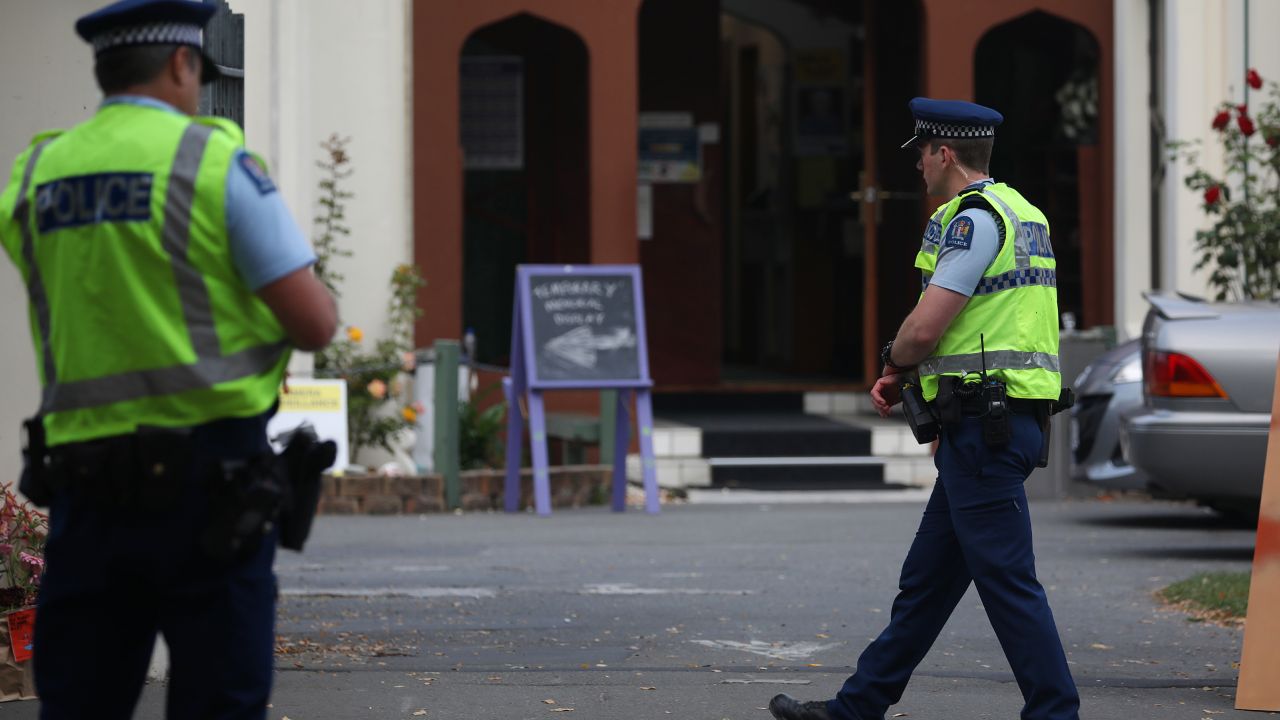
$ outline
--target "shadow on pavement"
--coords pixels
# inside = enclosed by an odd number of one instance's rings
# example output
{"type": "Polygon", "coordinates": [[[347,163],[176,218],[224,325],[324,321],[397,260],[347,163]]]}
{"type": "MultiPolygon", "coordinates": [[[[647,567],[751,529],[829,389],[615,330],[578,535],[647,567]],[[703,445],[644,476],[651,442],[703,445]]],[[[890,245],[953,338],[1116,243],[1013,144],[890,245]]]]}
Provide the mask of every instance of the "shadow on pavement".
{"type": "Polygon", "coordinates": [[[1118,548],[1110,554],[1115,555],[1138,558],[1194,560],[1192,561],[1251,561],[1254,556],[1254,545],[1231,547],[1176,547],[1118,548]]]}
{"type": "Polygon", "coordinates": [[[1152,514],[1133,514],[1110,516],[1098,516],[1084,517],[1077,520],[1080,524],[1101,527],[1152,529],[1225,530],[1253,530],[1257,524],[1230,517],[1193,510],[1188,512],[1152,514]]]}

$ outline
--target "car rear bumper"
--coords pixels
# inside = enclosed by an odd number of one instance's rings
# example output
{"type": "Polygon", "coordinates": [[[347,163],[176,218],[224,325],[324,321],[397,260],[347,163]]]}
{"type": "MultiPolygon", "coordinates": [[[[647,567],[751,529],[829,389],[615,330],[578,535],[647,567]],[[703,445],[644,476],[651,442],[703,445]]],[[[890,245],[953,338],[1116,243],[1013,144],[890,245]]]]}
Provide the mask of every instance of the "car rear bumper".
{"type": "Polygon", "coordinates": [[[1126,418],[1122,425],[1121,440],[1125,456],[1133,465],[1146,473],[1150,487],[1177,496],[1201,500],[1224,499],[1260,499],[1270,417],[1261,413],[1218,413],[1145,409],[1138,414],[1126,418]]]}

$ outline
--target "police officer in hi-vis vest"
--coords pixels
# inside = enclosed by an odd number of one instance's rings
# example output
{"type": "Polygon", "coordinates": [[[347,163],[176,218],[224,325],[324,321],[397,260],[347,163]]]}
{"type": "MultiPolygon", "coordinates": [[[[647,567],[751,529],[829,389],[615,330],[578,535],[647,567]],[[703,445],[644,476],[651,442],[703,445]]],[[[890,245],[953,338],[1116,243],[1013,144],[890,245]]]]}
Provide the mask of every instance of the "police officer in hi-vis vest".
{"type": "Polygon", "coordinates": [[[227,120],[195,117],[201,86],[219,75],[202,48],[202,32],[216,8],[189,0],[122,0],[78,20],[75,30],[95,52],[95,76],[106,98],[91,119],[69,130],[42,132],[17,159],[0,200],[0,239],[28,288],[31,329],[42,392],[38,416],[28,424],[23,491],[51,507],[45,571],[39,596],[33,660],[42,718],[130,717],[141,690],[158,631],[171,651],[167,713],[169,718],[265,718],[273,666],[275,581],[272,571],[282,479],[266,434],[292,347],[312,351],[327,345],[337,324],[334,300],[310,270],[316,258],[257,158],[245,151],[242,129],[227,120]]]}
{"type": "Polygon", "coordinates": [[[959,601],[973,582],[1025,699],[1023,720],[1076,720],[1080,703],[1046,596],[1036,577],[1029,510],[1023,484],[1034,468],[1046,462],[1048,416],[1070,405],[1070,392],[1061,390],[1055,263],[1046,216],[1015,190],[987,175],[995,131],[1004,118],[993,109],[966,102],[916,98],[909,103],[917,131],[903,147],[914,147],[929,194],[950,198],[930,218],[915,264],[923,274],[924,289],[915,308],[882,353],[884,369],[870,396],[884,417],[901,401],[919,441],[939,440],[935,458],[938,478],[903,567],[889,625],[860,655],[856,669],[833,700],[802,702],[780,694],[769,703],[773,717],[787,720],[883,720],[887,709],[900,699],[915,667],[926,655],[959,601]]]}

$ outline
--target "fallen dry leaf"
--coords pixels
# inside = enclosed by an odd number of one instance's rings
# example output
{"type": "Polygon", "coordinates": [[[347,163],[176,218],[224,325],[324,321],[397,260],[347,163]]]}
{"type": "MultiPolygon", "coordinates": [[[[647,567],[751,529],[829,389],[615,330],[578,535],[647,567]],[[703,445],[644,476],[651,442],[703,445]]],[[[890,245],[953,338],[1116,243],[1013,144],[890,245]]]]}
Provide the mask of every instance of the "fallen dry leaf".
{"type": "Polygon", "coordinates": [[[646,691],[650,691],[658,689],[654,686],[644,686],[640,687],[640,689],[646,691]]]}
{"type": "Polygon", "coordinates": [[[1104,650],[1108,650],[1113,649],[1112,646],[1106,645],[1102,643],[1093,643],[1089,646],[1093,649],[1104,650]]]}
{"type": "Polygon", "coordinates": [[[543,704],[554,705],[557,703],[554,699],[546,699],[542,701],[543,704]]]}
{"type": "Polygon", "coordinates": [[[891,717],[895,718],[902,717],[909,717],[909,713],[896,713],[891,716],[891,717]]]}
{"type": "Polygon", "coordinates": [[[414,716],[423,716],[427,715],[427,711],[424,709],[420,709],[411,714],[414,716]]]}
{"type": "Polygon", "coordinates": [[[555,708],[550,711],[552,712],[570,712],[574,711],[574,708],[569,708],[564,707],[560,708],[555,708]]]}

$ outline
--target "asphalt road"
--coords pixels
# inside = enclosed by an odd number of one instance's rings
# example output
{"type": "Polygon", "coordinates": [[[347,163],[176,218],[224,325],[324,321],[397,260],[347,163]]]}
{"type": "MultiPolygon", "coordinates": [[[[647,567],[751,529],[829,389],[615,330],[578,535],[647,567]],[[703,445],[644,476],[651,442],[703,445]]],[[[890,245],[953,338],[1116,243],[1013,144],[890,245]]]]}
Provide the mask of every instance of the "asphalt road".
{"type": "MultiPolygon", "coordinates": [[[[922,502],[865,504],[672,506],[658,516],[590,510],[557,512],[551,519],[495,514],[320,518],[305,555],[281,554],[278,671],[270,718],[300,720],[327,718],[678,718],[767,720],[767,699],[781,691],[806,699],[830,697],[849,673],[860,650],[886,623],[902,558],[912,537],[922,502]]],[[[1077,501],[1032,504],[1038,562],[1082,696],[1082,717],[1104,719],[1257,717],[1232,710],[1242,630],[1197,623],[1158,605],[1152,591],[1202,570],[1249,569],[1254,534],[1190,506],[1162,503],[1077,501]]],[[[894,718],[1014,718],[1022,699],[972,588],[914,678],[894,718]]],[[[164,685],[147,687],[137,718],[161,718],[164,685]]],[[[35,703],[0,706],[4,716],[35,717],[35,703]]]]}

